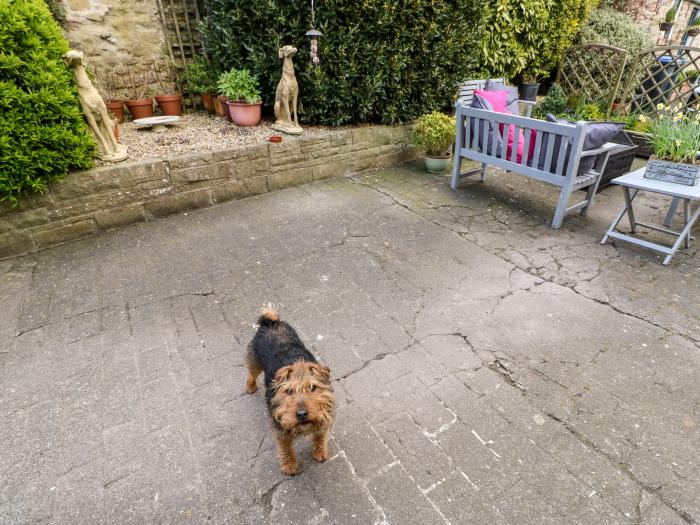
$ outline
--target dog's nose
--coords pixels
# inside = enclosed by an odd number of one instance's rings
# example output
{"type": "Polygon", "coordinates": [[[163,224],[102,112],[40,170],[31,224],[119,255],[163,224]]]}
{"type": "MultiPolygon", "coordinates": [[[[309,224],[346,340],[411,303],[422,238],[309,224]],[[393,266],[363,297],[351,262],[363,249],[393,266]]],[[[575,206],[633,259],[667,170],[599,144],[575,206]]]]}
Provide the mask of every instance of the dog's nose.
{"type": "Polygon", "coordinates": [[[298,408],[296,412],[297,419],[301,421],[303,421],[307,419],[308,413],[306,409],[304,408],[298,408]]]}

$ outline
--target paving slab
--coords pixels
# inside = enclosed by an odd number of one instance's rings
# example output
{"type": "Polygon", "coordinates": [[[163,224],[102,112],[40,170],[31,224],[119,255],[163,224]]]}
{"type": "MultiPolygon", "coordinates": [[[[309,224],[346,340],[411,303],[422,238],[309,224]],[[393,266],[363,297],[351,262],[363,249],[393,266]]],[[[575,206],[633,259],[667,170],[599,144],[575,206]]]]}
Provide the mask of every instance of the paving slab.
{"type": "MultiPolygon", "coordinates": [[[[0,263],[0,501],[1,523],[461,524],[530,523],[690,524],[700,522],[700,265],[697,244],[677,254],[669,268],[661,265],[657,255],[623,244],[600,246],[599,240],[623,202],[618,187],[600,192],[587,217],[568,216],[561,231],[547,228],[558,197],[555,189],[516,175],[493,171],[485,183],[467,180],[452,192],[445,176],[430,175],[410,163],[353,177],[318,182],[141,224],[0,263]],[[279,471],[262,393],[244,394],[244,347],[254,334],[257,309],[270,302],[295,326],[312,351],[331,366],[339,406],[327,463],[312,462],[308,440],[296,442],[301,472],[291,479],[279,471]]],[[[641,221],[661,221],[668,203],[658,196],[639,197],[641,221]]]]}

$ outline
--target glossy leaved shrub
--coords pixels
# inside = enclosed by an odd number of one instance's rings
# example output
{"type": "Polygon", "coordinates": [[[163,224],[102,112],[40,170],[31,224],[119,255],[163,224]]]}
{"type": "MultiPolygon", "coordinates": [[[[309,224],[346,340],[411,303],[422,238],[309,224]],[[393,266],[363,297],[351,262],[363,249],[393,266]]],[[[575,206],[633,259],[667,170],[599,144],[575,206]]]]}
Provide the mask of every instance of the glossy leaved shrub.
{"type": "Polygon", "coordinates": [[[305,1],[271,0],[252,2],[248,0],[203,0],[206,15],[202,27],[204,46],[215,68],[221,71],[246,68],[259,78],[263,101],[268,112],[274,103],[275,89],[280,77],[282,64],[277,50],[285,44],[299,48],[294,60],[300,92],[300,118],[302,122],[335,125],[364,122],[395,123],[415,118],[432,110],[450,106],[454,103],[459,83],[470,77],[477,68],[477,46],[482,2],[478,0],[326,0],[316,3],[316,26],[323,34],[320,40],[320,66],[312,67],[309,55],[309,40],[304,35],[311,25],[310,3],[305,1]]]}
{"type": "Polygon", "coordinates": [[[62,61],[62,56],[68,49],[68,45],[46,4],[41,0],[1,0],[0,5],[0,200],[17,205],[22,196],[45,189],[48,183],[65,175],[72,169],[92,167],[94,142],[88,131],[80,109],[73,77],[62,61]]]}

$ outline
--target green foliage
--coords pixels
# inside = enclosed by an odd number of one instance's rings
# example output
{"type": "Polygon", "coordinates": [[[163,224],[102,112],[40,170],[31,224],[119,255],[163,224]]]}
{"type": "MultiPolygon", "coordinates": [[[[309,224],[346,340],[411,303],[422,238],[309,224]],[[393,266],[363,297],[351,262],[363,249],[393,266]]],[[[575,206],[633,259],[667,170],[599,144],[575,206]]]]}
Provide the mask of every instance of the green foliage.
{"type": "Polygon", "coordinates": [[[675,21],[677,13],[677,8],[673,7],[666,12],[664,19],[665,22],[673,24],[675,21]]]}
{"type": "Polygon", "coordinates": [[[653,48],[655,44],[653,38],[645,28],[637,23],[630,17],[611,8],[595,9],[588,20],[581,28],[575,39],[575,44],[597,43],[610,45],[627,50],[632,56],[646,49],[653,48]]]}
{"type": "Polygon", "coordinates": [[[659,116],[650,123],[649,128],[650,140],[655,156],[659,159],[682,163],[695,163],[697,154],[700,149],[700,114],[689,118],[681,113],[674,113],[673,109],[667,107],[660,112],[659,116]]]}
{"type": "Polygon", "coordinates": [[[79,106],[72,72],[65,67],[61,57],[68,49],[68,45],[45,3],[40,0],[1,0],[0,5],[0,201],[6,200],[17,206],[19,197],[32,192],[45,190],[48,182],[62,177],[71,169],[91,167],[94,142],[89,134],[79,106]]]}
{"type": "Polygon", "coordinates": [[[537,81],[557,66],[564,52],[571,44],[581,24],[598,4],[599,0],[489,0],[484,10],[480,46],[482,65],[480,76],[502,76],[511,79],[522,75],[526,81],[537,81]]]}
{"type": "Polygon", "coordinates": [[[311,25],[310,3],[305,1],[203,0],[208,13],[202,27],[204,47],[218,71],[246,68],[259,78],[264,103],[268,109],[273,106],[276,87],[281,75],[282,63],[277,50],[284,45],[294,45],[299,51],[294,60],[300,96],[299,111],[302,122],[335,125],[360,122],[394,123],[413,119],[424,113],[454,104],[459,83],[472,76],[475,67],[481,2],[477,0],[328,0],[316,3],[316,24],[323,35],[319,40],[320,65],[314,68],[309,59],[309,40],[304,35],[311,25]]]}
{"type": "Polygon", "coordinates": [[[217,76],[213,69],[203,58],[198,56],[194,62],[186,65],[180,78],[193,93],[204,94],[214,94],[217,90],[217,76]]]}
{"type": "Polygon", "coordinates": [[[567,99],[561,87],[557,84],[553,84],[540,104],[536,105],[536,114],[545,116],[550,113],[556,116],[564,114],[567,109],[567,99]]]}
{"type": "Polygon", "coordinates": [[[230,71],[222,73],[218,76],[217,86],[219,93],[225,96],[232,101],[244,101],[248,103],[256,103],[261,101],[259,85],[257,78],[245,69],[237,70],[232,68],[230,71]]]}
{"type": "Polygon", "coordinates": [[[419,118],[413,130],[413,141],[417,148],[429,155],[434,156],[440,156],[449,155],[451,147],[455,140],[455,118],[440,112],[434,111],[419,118]]]}

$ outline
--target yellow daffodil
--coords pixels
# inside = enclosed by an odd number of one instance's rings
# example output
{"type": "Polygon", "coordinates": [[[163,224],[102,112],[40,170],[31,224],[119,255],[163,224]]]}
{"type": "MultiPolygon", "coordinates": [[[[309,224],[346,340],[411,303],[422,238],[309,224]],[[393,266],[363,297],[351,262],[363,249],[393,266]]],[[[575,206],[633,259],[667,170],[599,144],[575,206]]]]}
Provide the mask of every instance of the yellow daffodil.
{"type": "Polygon", "coordinates": [[[657,110],[661,111],[667,108],[666,107],[663,103],[658,103],[656,107],[657,110]]]}
{"type": "Polygon", "coordinates": [[[639,118],[639,122],[645,123],[649,119],[643,115],[639,115],[638,120],[639,118]]]}

